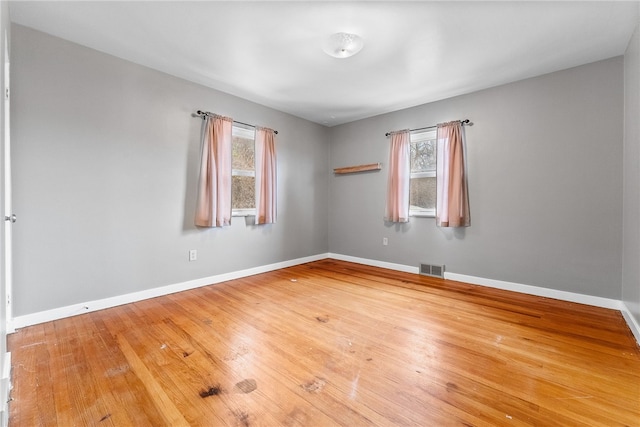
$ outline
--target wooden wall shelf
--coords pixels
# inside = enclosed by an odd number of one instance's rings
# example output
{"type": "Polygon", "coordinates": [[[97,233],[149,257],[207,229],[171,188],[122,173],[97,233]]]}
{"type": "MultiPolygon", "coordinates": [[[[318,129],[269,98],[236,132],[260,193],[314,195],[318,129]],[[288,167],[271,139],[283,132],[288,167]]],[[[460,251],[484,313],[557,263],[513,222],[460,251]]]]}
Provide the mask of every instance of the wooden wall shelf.
{"type": "Polygon", "coordinates": [[[383,167],[381,163],[372,163],[374,164],[369,164],[354,166],[335,168],[333,170],[335,174],[346,174],[362,172],[368,171],[379,170],[383,167]]]}

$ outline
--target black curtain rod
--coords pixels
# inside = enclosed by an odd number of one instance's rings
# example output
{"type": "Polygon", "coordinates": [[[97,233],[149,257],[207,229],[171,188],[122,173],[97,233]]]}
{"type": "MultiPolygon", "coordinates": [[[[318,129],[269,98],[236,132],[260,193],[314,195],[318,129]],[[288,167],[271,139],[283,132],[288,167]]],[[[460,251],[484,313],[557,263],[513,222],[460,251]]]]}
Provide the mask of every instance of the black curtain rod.
{"type": "MultiPolygon", "coordinates": [[[[203,118],[205,117],[214,115],[214,113],[198,110],[196,113],[197,115],[202,117],[203,118]]],[[[249,124],[234,120],[232,121],[235,123],[241,124],[243,125],[253,127],[255,128],[257,126],[249,124]]],[[[274,134],[278,134],[278,130],[274,130],[274,134]]]]}
{"type": "MultiPolygon", "coordinates": [[[[437,128],[437,125],[433,125],[435,126],[421,127],[423,128],[410,129],[409,131],[411,132],[428,129],[437,128]]],[[[461,120],[461,124],[463,125],[471,123],[469,119],[463,119],[465,120],[461,120]]],[[[387,137],[391,135],[391,132],[389,132],[384,135],[387,136],[387,137]]]]}

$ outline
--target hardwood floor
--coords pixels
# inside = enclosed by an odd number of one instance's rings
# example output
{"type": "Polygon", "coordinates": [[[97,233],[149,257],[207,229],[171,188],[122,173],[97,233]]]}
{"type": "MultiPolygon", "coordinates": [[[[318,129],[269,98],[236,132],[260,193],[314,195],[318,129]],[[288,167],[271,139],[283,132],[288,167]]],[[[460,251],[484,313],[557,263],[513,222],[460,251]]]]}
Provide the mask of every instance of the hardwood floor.
{"type": "Polygon", "coordinates": [[[9,337],[14,385],[10,407],[10,426],[196,426],[514,426],[640,426],[640,350],[619,312],[333,260],[325,260],[21,329],[9,337]]]}

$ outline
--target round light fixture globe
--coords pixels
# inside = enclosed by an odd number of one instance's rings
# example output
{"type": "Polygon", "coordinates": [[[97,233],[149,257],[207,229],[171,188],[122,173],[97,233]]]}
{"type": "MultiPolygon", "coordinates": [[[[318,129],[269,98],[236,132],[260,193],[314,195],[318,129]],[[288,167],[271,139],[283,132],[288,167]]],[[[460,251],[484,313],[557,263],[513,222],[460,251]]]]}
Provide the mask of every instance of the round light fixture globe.
{"type": "Polygon", "coordinates": [[[324,53],[336,58],[347,58],[356,54],[362,49],[364,44],[362,38],[355,34],[340,32],[332,35],[326,40],[323,46],[324,53]]]}

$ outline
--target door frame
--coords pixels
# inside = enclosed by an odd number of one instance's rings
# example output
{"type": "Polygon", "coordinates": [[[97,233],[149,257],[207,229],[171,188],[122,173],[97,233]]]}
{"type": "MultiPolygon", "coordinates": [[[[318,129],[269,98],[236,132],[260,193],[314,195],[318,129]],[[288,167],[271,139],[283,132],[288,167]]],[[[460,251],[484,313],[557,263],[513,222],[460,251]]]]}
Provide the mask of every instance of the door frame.
{"type": "Polygon", "coordinates": [[[4,50],[0,54],[0,86],[4,100],[0,105],[0,154],[2,158],[0,162],[0,180],[2,180],[2,194],[0,201],[4,216],[0,219],[2,223],[0,231],[1,238],[0,247],[0,264],[1,268],[0,277],[0,427],[7,427],[9,420],[9,408],[10,392],[12,387],[11,374],[12,368],[11,353],[7,351],[7,334],[13,332],[12,297],[12,222],[10,137],[10,94],[9,87],[10,69],[9,65],[10,57],[10,26],[8,2],[0,2],[0,49],[4,50]],[[4,219],[8,217],[9,221],[4,219]]]}
{"type": "Polygon", "coordinates": [[[3,53],[4,57],[3,90],[4,106],[3,112],[4,128],[3,148],[4,152],[3,160],[4,188],[4,221],[5,225],[4,230],[3,248],[4,264],[4,282],[2,300],[5,305],[5,309],[6,327],[7,333],[15,332],[13,325],[12,302],[13,269],[12,254],[12,221],[5,218],[13,218],[12,197],[11,166],[10,125],[10,64],[8,38],[7,30],[5,28],[4,33],[3,53]]]}

